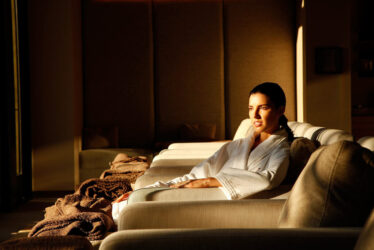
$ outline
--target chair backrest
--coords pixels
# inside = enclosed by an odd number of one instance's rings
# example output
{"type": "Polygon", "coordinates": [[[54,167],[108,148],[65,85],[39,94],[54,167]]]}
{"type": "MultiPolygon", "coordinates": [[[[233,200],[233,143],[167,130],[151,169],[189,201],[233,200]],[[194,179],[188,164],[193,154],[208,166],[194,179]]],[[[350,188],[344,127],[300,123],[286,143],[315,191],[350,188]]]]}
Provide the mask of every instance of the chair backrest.
{"type": "Polygon", "coordinates": [[[242,121],[237,129],[233,139],[234,140],[247,137],[250,131],[251,127],[250,119],[248,118],[242,121]]]}
{"type": "Polygon", "coordinates": [[[303,137],[305,137],[311,140],[316,140],[318,136],[318,134],[322,132],[325,128],[323,127],[315,126],[311,126],[313,127],[309,127],[305,132],[303,137]]]}
{"type": "Polygon", "coordinates": [[[337,142],[340,141],[346,140],[347,141],[353,141],[353,136],[347,132],[342,130],[336,129],[326,129],[322,131],[321,132],[317,137],[316,140],[320,142],[321,145],[329,145],[337,142]]]}
{"type": "Polygon", "coordinates": [[[289,120],[288,125],[292,131],[294,131],[296,127],[300,124],[302,123],[294,121],[290,121],[289,120]]]}
{"type": "MultiPolygon", "coordinates": [[[[325,127],[314,126],[310,123],[302,122],[290,121],[292,122],[288,122],[288,126],[290,127],[295,137],[305,137],[309,139],[318,141],[322,145],[329,145],[342,140],[353,141],[353,136],[344,130],[323,128],[325,127]]],[[[250,119],[244,119],[239,126],[234,136],[233,140],[239,139],[248,136],[251,126],[250,119]]],[[[362,143],[368,148],[373,151],[374,149],[374,137],[372,138],[362,139],[362,143]]]]}
{"type": "Polygon", "coordinates": [[[344,140],[333,144],[318,148],[311,156],[305,167],[296,181],[284,206],[279,219],[279,227],[362,227],[367,219],[373,207],[374,201],[374,182],[372,181],[374,177],[374,154],[368,150],[364,149],[357,143],[344,140]]]}
{"type": "Polygon", "coordinates": [[[366,136],[361,138],[357,141],[362,147],[364,147],[374,152],[374,136],[366,136]]]}
{"type": "Polygon", "coordinates": [[[310,128],[314,126],[308,123],[299,123],[295,128],[293,131],[295,137],[305,137],[305,132],[310,128]]]}

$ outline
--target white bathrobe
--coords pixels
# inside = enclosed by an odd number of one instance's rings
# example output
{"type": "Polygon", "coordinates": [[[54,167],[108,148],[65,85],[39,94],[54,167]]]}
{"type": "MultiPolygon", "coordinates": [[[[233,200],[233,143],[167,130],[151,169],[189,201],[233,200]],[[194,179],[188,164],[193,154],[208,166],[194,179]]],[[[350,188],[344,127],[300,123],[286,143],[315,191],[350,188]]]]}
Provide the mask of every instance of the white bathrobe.
{"type": "Polygon", "coordinates": [[[213,155],[209,158],[193,168],[190,173],[167,182],[158,182],[147,187],[165,187],[182,181],[198,179],[210,177],[215,177],[222,185],[222,190],[228,199],[240,199],[263,190],[271,189],[280,185],[286,175],[289,163],[289,145],[286,131],[283,129],[277,131],[251,151],[255,138],[252,130],[246,138],[239,139],[225,144],[213,155]]]}

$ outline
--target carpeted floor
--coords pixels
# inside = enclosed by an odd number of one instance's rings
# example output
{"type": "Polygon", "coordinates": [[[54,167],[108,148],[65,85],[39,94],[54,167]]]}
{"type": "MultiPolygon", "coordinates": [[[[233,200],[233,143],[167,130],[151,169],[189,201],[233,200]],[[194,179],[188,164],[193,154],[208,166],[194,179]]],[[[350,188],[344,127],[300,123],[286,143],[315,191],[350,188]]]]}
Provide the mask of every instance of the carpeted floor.
{"type": "Polygon", "coordinates": [[[50,206],[54,204],[57,198],[64,196],[68,192],[54,192],[50,193],[37,193],[33,195],[34,198],[10,212],[0,212],[0,242],[11,238],[27,236],[29,230],[39,221],[43,219],[45,207],[50,206]]]}

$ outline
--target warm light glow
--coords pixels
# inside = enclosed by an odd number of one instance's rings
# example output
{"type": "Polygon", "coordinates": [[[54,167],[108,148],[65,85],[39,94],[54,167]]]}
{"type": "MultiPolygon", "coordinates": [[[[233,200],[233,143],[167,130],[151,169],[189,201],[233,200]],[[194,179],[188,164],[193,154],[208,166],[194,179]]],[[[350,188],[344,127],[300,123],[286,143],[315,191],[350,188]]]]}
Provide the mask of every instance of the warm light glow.
{"type": "Polygon", "coordinates": [[[304,0],[302,0],[301,3],[301,8],[304,8],[304,0]]]}
{"type": "Polygon", "coordinates": [[[305,120],[305,109],[304,105],[305,101],[304,89],[305,85],[304,62],[304,56],[303,35],[303,26],[299,26],[297,34],[296,49],[296,80],[297,102],[297,121],[302,122],[306,121],[305,120]]]}

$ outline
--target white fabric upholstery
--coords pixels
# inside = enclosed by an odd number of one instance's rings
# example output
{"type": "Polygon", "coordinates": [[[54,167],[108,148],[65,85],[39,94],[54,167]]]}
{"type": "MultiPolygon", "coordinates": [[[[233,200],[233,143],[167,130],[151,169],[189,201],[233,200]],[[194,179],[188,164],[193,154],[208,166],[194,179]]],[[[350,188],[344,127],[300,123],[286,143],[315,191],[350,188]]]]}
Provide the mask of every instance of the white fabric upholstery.
{"type": "Polygon", "coordinates": [[[362,147],[364,147],[372,151],[374,151],[374,136],[366,136],[361,138],[357,141],[362,147]]]}
{"type": "Polygon", "coordinates": [[[296,127],[300,124],[300,122],[294,121],[290,121],[289,120],[288,125],[292,131],[294,131],[296,127]]]}
{"type": "Polygon", "coordinates": [[[309,127],[305,132],[303,136],[304,137],[309,138],[307,139],[312,139],[314,134],[319,130],[324,128],[325,127],[315,126],[311,126],[313,127],[309,127]]]}
{"type": "Polygon", "coordinates": [[[220,141],[218,142],[195,142],[177,143],[173,143],[169,145],[168,149],[209,149],[214,149],[218,150],[220,147],[226,143],[228,142],[226,141],[220,141]]]}
{"type": "Polygon", "coordinates": [[[336,129],[326,129],[320,133],[316,139],[320,142],[321,145],[329,145],[339,141],[345,140],[349,141],[353,141],[353,136],[347,132],[342,130],[336,129]]]}
{"type": "Polygon", "coordinates": [[[158,156],[163,157],[181,155],[181,156],[200,155],[209,157],[209,156],[213,154],[218,150],[216,149],[207,149],[201,148],[203,149],[168,149],[164,150],[158,154],[158,156]]]}
{"type": "MultiPolygon", "coordinates": [[[[142,188],[133,192],[130,196],[128,202],[129,204],[137,202],[154,201],[179,201],[214,200],[228,200],[224,194],[220,188],[196,188],[192,189],[184,188],[180,189],[160,188],[142,188]]],[[[266,190],[255,194],[243,199],[277,199],[284,200],[288,198],[292,185],[282,185],[272,190],[266,190]]]]}
{"type": "Polygon", "coordinates": [[[162,166],[163,167],[168,167],[187,166],[195,166],[207,158],[196,158],[188,159],[181,157],[179,159],[173,158],[175,159],[159,159],[155,161],[152,162],[150,168],[162,166]]]}
{"type": "Polygon", "coordinates": [[[314,126],[308,123],[299,123],[295,128],[293,131],[295,137],[304,137],[305,132],[310,128],[314,126]]]}
{"type": "Polygon", "coordinates": [[[165,167],[163,166],[155,167],[148,169],[145,173],[145,174],[138,178],[135,184],[134,189],[136,190],[142,188],[143,188],[154,183],[158,181],[168,181],[177,177],[182,176],[190,172],[194,165],[189,165],[191,166],[179,166],[173,167],[169,166],[165,167]]]}
{"type": "Polygon", "coordinates": [[[260,228],[277,227],[278,219],[285,201],[286,200],[275,200],[254,199],[250,200],[243,200],[229,201],[225,200],[195,201],[185,201],[181,202],[177,201],[149,202],[138,202],[128,205],[121,213],[118,222],[118,230],[157,228],[253,228],[260,228]]]}
{"type": "Polygon", "coordinates": [[[162,160],[172,160],[189,159],[199,159],[203,160],[209,157],[209,156],[213,154],[209,152],[208,153],[202,152],[203,153],[190,154],[192,155],[183,154],[167,155],[169,154],[163,155],[158,155],[154,157],[153,162],[156,162],[162,160]]]}
{"type": "Polygon", "coordinates": [[[251,126],[249,117],[248,119],[244,119],[239,126],[234,136],[233,140],[238,140],[236,139],[244,138],[248,136],[250,126],[251,126]]]}

